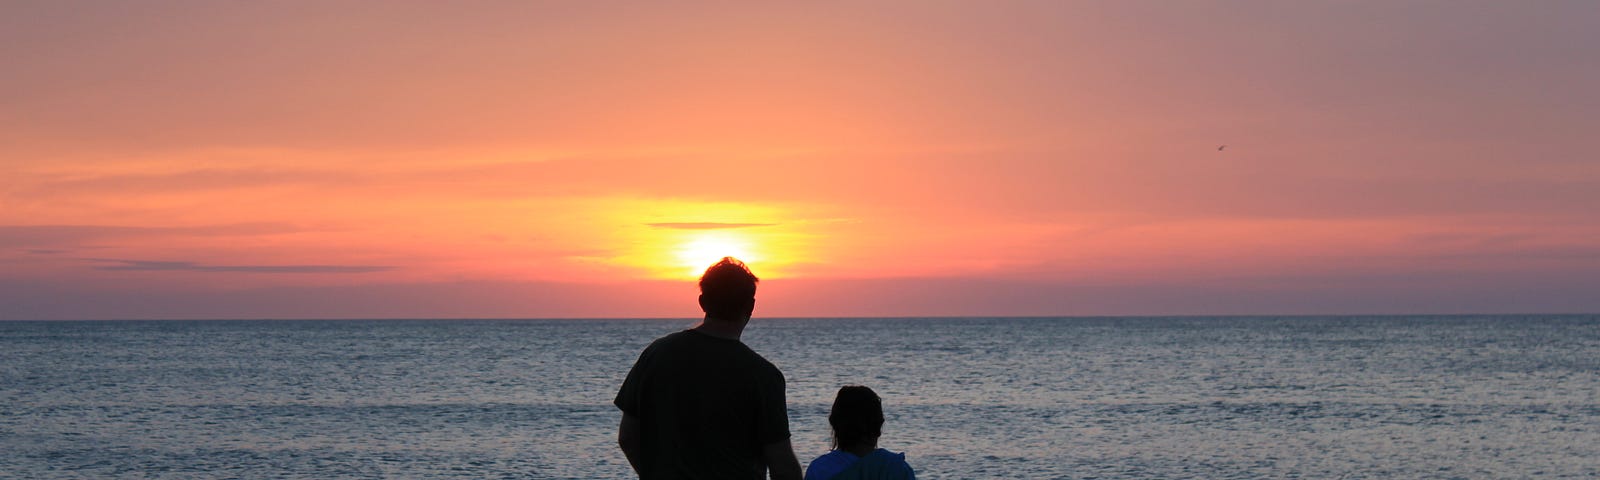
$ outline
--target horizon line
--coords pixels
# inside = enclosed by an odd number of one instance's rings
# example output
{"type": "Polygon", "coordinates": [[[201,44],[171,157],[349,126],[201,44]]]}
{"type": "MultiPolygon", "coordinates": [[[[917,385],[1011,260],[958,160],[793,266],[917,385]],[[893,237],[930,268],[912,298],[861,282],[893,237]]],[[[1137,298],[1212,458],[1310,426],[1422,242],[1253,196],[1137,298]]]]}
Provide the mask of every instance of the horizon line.
{"type": "MultiPolygon", "coordinates": [[[[1501,312],[1497,313],[1370,313],[1348,314],[1310,313],[1280,314],[1119,314],[1097,315],[1004,315],[990,316],[968,315],[941,315],[937,316],[909,315],[874,316],[870,315],[823,316],[788,316],[754,317],[753,321],[774,320],[969,320],[1004,319],[1157,319],[1278,318],[1357,318],[1424,317],[1565,316],[1600,316],[1600,312],[1501,312]]],[[[703,317],[624,316],[563,317],[373,317],[266,317],[198,318],[153,317],[131,318],[70,318],[48,319],[0,318],[0,322],[110,322],[133,321],[398,321],[600,321],[619,320],[642,321],[697,321],[703,317]]]]}

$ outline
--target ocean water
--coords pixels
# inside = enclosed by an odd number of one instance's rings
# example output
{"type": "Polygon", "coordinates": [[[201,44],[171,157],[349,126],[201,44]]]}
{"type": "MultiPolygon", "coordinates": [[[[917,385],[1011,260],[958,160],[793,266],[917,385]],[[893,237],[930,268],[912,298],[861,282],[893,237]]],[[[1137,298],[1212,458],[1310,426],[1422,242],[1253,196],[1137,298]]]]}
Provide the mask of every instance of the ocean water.
{"type": "MultiPolygon", "coordinates": [[[[804,463],[827,450],[826,411],[838,385],[867,384],[884,396],[887,420],[881,446],[903,452],[922,478],[1228,479],[1285,478],[1600,478],[1600,316],[1445,316],[1425,317],[893,319],[755,319],[743,339],[785,371],[796,452],[804,463]]],[[[690,320],[398,320],[394,321],[182,321],[0,322],[0,478],[626,478],[632,473],[613,441],[619,414],[609,402],[638,352],[652,339],[690,325],[690,320]]]]}

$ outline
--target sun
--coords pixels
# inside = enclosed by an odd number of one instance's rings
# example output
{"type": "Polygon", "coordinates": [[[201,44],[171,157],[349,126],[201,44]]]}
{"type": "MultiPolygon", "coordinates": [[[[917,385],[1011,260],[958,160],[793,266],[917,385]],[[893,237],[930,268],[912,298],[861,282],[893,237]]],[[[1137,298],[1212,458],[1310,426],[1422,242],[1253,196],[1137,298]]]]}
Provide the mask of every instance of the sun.
{"type": "Polygon", "coordinates": [[[682,243],[676,251],[678,264],[684,268],[687,274],[697,277],[704,273],[705,269],[725,257],[733,257],[746,262],[751,262],[759,260],[752,252],[751,242],[741,236],[727,232],[706,232],[692,236],[682,243]]]}

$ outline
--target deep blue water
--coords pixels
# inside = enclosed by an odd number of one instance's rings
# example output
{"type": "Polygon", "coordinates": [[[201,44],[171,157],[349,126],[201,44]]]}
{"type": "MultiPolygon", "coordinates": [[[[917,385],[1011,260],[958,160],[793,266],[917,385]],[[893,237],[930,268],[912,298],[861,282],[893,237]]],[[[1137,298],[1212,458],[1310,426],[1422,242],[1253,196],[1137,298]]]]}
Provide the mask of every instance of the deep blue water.
{"type": "MultiPolygon", "coordinates": [[[[881,446],[905,453],[921,478],[1600,478],[1600,316],[1450,316],[1424,317],[908,319],[755,319],[743,339],[786,372],[796,451],[804,463],[826,451],[826,409],[838,385],[868,384],[885,397],[888,421],[881,446]]],[[[639,350],[653,339],[691,324],[685,320],[180,321],[0,322],[0,478],[621,478],[631,473],[613,441],[619,414],[609,402],[639,350]]]]}

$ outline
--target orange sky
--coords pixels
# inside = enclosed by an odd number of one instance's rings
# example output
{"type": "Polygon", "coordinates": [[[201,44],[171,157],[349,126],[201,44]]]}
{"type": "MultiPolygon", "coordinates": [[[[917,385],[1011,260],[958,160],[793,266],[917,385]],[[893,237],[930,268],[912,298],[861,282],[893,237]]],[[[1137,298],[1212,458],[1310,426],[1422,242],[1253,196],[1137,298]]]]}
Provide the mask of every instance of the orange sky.
{"type": "Polygon", "coordinates": [[[1600,70],[1600,5],[1592,2],[1226,2],[882,2],[871,6],[493,2],[267,2],[9,3],[0,11],[0,319],[117,318],[694,316],[692,271],[727,253],[744,257],[765,280],[757,315],[1002,315],[1550,312],[1600,312],[1600,70]]]}

